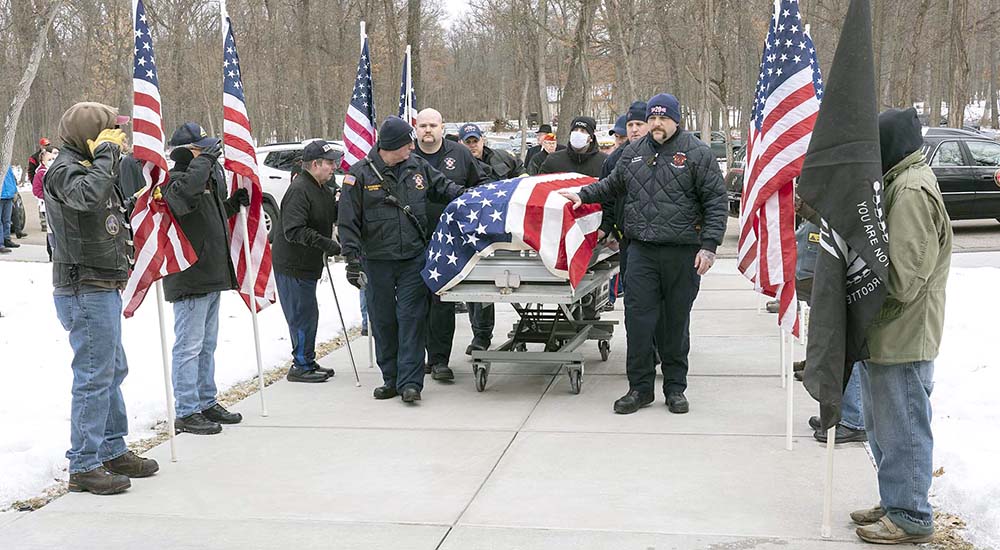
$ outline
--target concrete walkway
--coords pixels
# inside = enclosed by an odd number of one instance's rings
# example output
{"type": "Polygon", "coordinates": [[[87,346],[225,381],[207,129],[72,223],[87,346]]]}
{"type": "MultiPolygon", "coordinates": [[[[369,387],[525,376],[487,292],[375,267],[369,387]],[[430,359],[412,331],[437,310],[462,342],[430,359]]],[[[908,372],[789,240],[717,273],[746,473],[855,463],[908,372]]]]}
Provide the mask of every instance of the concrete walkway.
{"type": "MultiPolygon", "coordinates": [[[[365,387],[356,389],[345,349],[336,351],[321,362],[338,370],[335,379],[323,385],[276,383],[266,391],[270,417],[260,418],[256,395],[237,406],[246,421],[214,437],[179,436],[179,461],[171,464],[166,444],[149,452],[162,466],[155,478],[135,480],[127,494],[108,498],[74,493],[0,527],[0,548],[178,548],[539,549],[658,549],[843,548],[859,546],[847,512],[878,502],[873,469],[862,444],[840,446],[836,454],[833,539],[820,539],[824,447],[812,439],[806,420],[816,409],[801,385],[796,388],[795,451],[784,451],[784,395],[777,373],[778,339],[774,315],[757,314],[757,298],[725,260],[704,280],[693,318],[689,397],[692,409],[688,415],[670,414],[661,400],[631,416],[613,415],[612,402],[626,390],[624,329],[617,332],[608,362],[601,362],[595,341],[588,343],[582,394],[571,395],[567,376],[556,368],[494,365],[485,393],[475,391],[469,360],[462,354],[470,336],[467,319],[461,316],[452,363],[458,373],[453,385],[427,379],[423,401],[415,406],[372,400],[371,390],[382,382],[377,369],[368,369],[364,339],[353,342],[365,387]]],[[[497,314],[498,335],[514,322],[514,312],[504,305],[497,314]]],[[[608,317],[623,318],[621,307],[608,317]]]]}

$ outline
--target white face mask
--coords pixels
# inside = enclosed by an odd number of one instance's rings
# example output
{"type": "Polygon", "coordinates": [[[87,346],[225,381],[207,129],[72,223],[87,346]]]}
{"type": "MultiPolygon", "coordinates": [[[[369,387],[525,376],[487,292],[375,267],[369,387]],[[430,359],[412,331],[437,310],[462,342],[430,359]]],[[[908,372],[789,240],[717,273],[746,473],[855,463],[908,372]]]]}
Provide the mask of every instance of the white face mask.
{"type": "Polygon", "coordinates": [[[588,144],[590,136],[586,133],[573,131],[570,135],[570,145],[576,149],[584,149],[588,144]]]}

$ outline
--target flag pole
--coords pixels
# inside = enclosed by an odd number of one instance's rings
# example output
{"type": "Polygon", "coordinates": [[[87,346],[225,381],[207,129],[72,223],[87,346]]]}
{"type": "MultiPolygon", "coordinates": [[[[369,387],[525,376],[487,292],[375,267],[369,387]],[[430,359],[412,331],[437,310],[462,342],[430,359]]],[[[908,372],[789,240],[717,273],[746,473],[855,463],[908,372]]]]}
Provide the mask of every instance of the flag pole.
{"type": "Polygon", "coordinates": [[[785,334],[780,325],[778,326],[780,341],[779,347],[781,382],[782,389],[786,388],[787,381],[786,378],[786,364],[785,362],[786,358],[785,347],[786,339],[785,334]]]}
{"type": "Polygon", "coordinates": [[[171,458],[171,462],[177,462],[175,438],[175,426],[174,421],[175,415],[172,382],[168,354],[164,318],[164,296],[162,288],[162,281],[159,279],[155,281],[156,288],[159,328],[161,347],[161,360],[163,368],[164,382],[167,410],[167,414],[166,418],[169,437],[169,441],[171,458]]]}
{"type": "Polygon", "coordinates": [[[790,330],[787,334],[788,342],[788,359],[785,371],[786,377],[786,423],[785,448],[789,451],[793,450],[793,409],[794,381],[793,374],[794,352],[794,337],[790,330]]]}
{"type": "MultiPolygon", "coordinates": [[[[262,418],[268,416],[264,395],[264,390],[265,386],[261,353],[257,307],[257,300],[255,288],[252,283],[250,291],[251,301],[250,307],[253,329],[256,360],[258,372],[260,403],[260,414],[262,418]]],[[[243,231],[243,245],[245,264],[249,270],[251,263],[251,255],[248,231],[247,214],[247,207],[241,205],[240,212],[240,221],[243,231]]]]}
{"type": "Polygon", "coordinates": [[[823,520],[821,530],[821,538],[831,538],[832,534],[832,504],[833,482],[833,465],[836,431],[836,424],[827,430],[826,467],[824,491],[823,520]]]}
{"type": "Polygon", "coordinates": [[[411,121],[413,106],[412,102],[413,96],[413,81],[412,68],[411,45],[408,44],[406,48],[406,92],[405,90],[406,98],[406,121],[409,125],[411,121]]]}

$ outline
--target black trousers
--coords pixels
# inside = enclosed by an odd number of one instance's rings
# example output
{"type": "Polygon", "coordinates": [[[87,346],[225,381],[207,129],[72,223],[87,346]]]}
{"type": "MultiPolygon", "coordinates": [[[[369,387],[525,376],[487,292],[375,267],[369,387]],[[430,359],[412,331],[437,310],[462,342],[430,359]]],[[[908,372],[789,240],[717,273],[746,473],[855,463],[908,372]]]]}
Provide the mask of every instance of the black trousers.
{"type": "Polygon", "coordinates": [[[475,303],[471,302],[467,304],[469,309],[468,314],[475,340],[487,346],[492,340],[495,324],[495,308],[493,303],[475,303]]]}
{"type": "Polygon", "coordinates": [[[423,351],[426,339],[425,320],[427,316],[428,290],[420,274],[425,259],[421,255],[412,259],[399,261],[385,260],[365,260],[364,265],[371,291],[365,292],[371,326],[375,342],[377,362],[382,372],[385,385],[401,390],[410,385],[423,389],[423,351]]]}
{"type": "Polygon", "coordinates": [[[428,291],[429,296],[426,320],[427,326],[426,355],[428,365],[440,364],[445,365],[449,364],[455,332],[455,302],[442,302],[440,297],[428,291]]]}
{"type": "Polygon", "coordinates": [[[700,286],[700,278],[694,267],[694,261],[699,249],[698,245],[689,246],[657,245],[633,240],[629,245],[627,275],[628,291],[625,296],[625,319],[627,343],[627,373],[630,389],[647,394],[654,391],[655,377],[654,348],[658,349],[664,378],[663,393],[684,392],[687,386],[688,356],[690,348],[690,313],[700,286]]]}

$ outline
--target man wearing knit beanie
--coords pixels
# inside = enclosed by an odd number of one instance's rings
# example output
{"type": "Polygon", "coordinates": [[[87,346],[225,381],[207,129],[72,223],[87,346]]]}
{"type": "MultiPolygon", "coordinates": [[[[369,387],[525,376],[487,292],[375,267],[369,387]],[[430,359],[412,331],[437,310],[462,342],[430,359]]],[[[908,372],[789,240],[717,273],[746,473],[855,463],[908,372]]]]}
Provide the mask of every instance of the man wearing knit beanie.
{"type": "Polygon", "coordinates": [[[347,280],[357,288],[370,287],[365,294],[371,327],[375,341],[377,361],[382,372],[384,384],[374,390],[373,396],[381,401],[401,395],[404,402],[413,403],[421,399],[424,374],[425,323],[428,305],[428,290],[421,276],[428,236],[427,227],[438,222],[427,218],[428,202],[432,199],[447,203],[464,192],[463,188],[451,182],[419,156],[410,153],[414,150],[414,129],[399,117],[388,117],[381,127],[377,144],[365,158],[353,165],[345,178],[338,210],[338,224],[342,253],[347,259],[347,280]]]}
{"type": "Polygon", "coordinates": [[[574,172],[594,177],[598,176],[607,155],[599,150],[596,135],[596,121],[590,116],[578,116],[572,120],[569,143],[566,149],[552,153],[543,161],[539,170],[539,174],[567,172],[574,172]]]}
{"type": "Polygon", "coordinates": [[[629,242],[627,265],[628,289],[625,298],[628,392],[614,403],[614,412],[628,415],[653,402],[655,381],[654,346],[659,351],[663,373],[663,390],[669,410],[674,413],[688,413],[689,404],[684,394],[687,384],[690,313],[700,285],[700,279],[713,265],[717,246],[722,242],[727,222],[727,198],[720,169],[710,147],[679,127],[681,115],[679,102],[673,95],[663,93],[650,98],[646,109],[647,135],[625,147],[610,175],[576,193],[564,191],[559,192],[577,207],[583,203],[606,202],[616,199],[624,201],[623,235],[629,242]]]}

